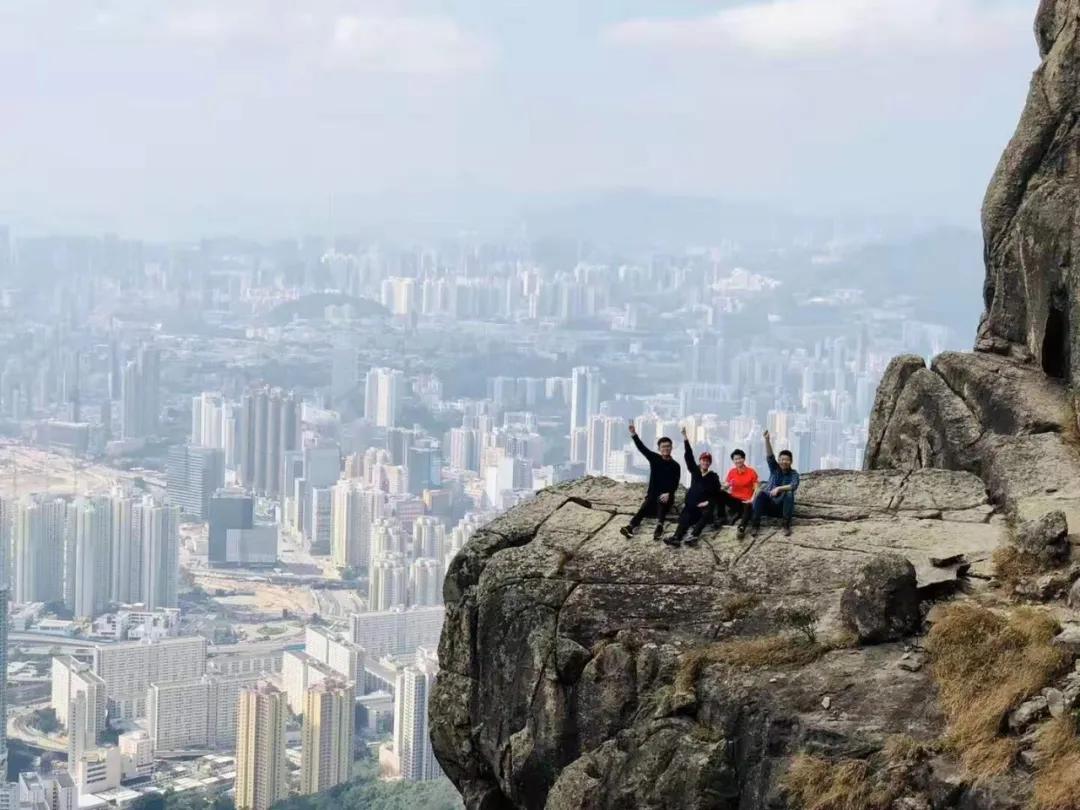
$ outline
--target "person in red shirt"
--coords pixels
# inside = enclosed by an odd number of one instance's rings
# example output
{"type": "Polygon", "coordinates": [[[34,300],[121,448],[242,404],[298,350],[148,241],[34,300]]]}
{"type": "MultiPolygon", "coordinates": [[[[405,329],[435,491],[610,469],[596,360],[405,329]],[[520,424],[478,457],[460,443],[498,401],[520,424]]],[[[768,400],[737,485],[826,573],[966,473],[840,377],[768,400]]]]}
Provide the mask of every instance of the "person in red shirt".
{"type": "Polygon", "coordinates": [[[746,464],[746,457],[743,450],[735,449],[730,456],[734,466],[728,471],[719,500],[716,518],[718,526],[724,524],[727,509],[731,509],[736,513],[735,521],[743,520],[748,516],[758,485],[758,475],[754,469],[746,464]]]}

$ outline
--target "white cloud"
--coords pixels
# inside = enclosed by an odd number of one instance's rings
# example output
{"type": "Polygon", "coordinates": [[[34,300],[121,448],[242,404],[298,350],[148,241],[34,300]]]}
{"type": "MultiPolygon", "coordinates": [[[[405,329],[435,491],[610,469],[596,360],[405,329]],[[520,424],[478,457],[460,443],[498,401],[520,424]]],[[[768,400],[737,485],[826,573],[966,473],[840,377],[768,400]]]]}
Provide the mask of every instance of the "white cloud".
{"type": "Polygon", "coordinates": [[[1031,9],[1014,4],[988,3],[983,0],[775,0],[763,3],[742,5],[693,19],[640,18],[619,23],[604,31],[605,38],[618,44],[680,50],[732,47],[769,55],[809,55],[845,51],[888,50],[915,45],[937,48],[991,47],[1014,40],[1017,27],[1030,25],[1031,9]]]}
{"type": "Polygon", "coordinates": [[[486,68],[494,61],[495,48],[484,38],[468,30],[448,16],[404,11],[397,2],[373,1],[312,0],[301,8],[279,0],[189,0],[168,5],[145,7],[122,0],[92,16],[92,28],[100,38],[153,43],[181,47],[231,48],[238,45],[287,58],[292,65],[341,71],[437,76],[464,74],[486,68]]]}
{"type": "Polygon", "coordinates": [[[347,15],[337,18],[326,63],[334,67],[356,68],[380,72],[431,75],[448,75],[475,71],[487,67],[493,59],[493,50],[488,43],[463,29],[448,17],[403,17],[347,15]]]}

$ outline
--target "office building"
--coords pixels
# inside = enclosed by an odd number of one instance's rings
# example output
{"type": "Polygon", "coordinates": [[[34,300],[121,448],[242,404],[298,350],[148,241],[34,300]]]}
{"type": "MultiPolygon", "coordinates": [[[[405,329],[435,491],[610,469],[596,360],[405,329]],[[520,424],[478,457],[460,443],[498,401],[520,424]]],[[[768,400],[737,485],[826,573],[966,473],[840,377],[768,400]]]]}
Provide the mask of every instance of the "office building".
{"type": "Polygon", "coordinates": [[[224,485],[224,457],[222,449],[193,445],[180,445],[170,448],[167,458],[166,471],[166,496],[169,503],[179,507],[181,513],[202,520],[207,520],[211,496],[224,485]]]}
{"type": "Polygon", "coordinates": [[[309,488],[310,496],[309,512],[310,526],[308,537],[310,552],[318,554],[326,554],[331,552],[333,501],[333,488],[309,488]]]}
{"type": "Polygon", "coordinates": [[[353,684],[333,677],[313,685],[306,691],[303,716],[300,794],[305,795],[326,790],[349,780],[353,758],[353,740],[355,705],[355,690],[353,684]]]}
{"type": "Polygon", "coordinates": [[[238,709],[235,804],[237,810],[269,810],[270,806],[288,796],[285,756],[286,743],[285,730],[287,709],[285,695],[273,686],[264,683],[254,688],[242,690],[238,709]]]}
{"type": "Polygon", "coordinates": [[[571,462],[585,462],[586,458],[588,429],[591,418],[599,412],[601,380],[599,369],[592,367],[574,367],[571,376],[571,412],[570,416],[571,462]]]}
{"type": "Polygon", "coordinates": [[[242,490],[221,490],[211,496],[208,508],[209,517],[208,542],[208,561],[211,565],[229,563],[227,539],[229,531],[250,529],[254,528],[254,499],[242,490]]]}
{"type": "Polygon", "coordinates": [[[261,525],[245,529],[228,529],[226,537],[226,561],[231,564],[257,566],[270,566],[277,562],[278,554],[279,527],[275,525],[261,525]]]}
{"type": "Polygon", "coordinates": [[[375,367],[367,371],[365,386],[365,417],[379,427],[397,427],[400,410],[400,403],[404,387],[404,375],[400,370],[375,367]]]}
{"type": "Polygon", "coordinates": [[[105,682],[110,716],[126,721],[146,717],[146,694],[150,685],[196,680],[204,674],[206,663],[206,639],[196,636],[106,644],[94,648],[93,671],[105,682]]]}

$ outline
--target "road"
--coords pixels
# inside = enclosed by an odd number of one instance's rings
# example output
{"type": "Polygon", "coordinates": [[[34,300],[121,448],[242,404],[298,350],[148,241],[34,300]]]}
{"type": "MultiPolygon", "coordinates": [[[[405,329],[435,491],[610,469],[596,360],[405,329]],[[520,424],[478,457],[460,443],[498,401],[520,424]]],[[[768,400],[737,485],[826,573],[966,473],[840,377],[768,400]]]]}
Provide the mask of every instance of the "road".
{"type": "Polygon", "coordinates": [[[7,734],[9,738],[20,740],[28,745],[44,750],[58,752],[67,752],[67,738],[57,738],[51,737],[30,726],[28,720],[31,715],[36,709],[49,707],[49,701],[44,703],[34,704],[10,715],[7,719],[7,734]]]}

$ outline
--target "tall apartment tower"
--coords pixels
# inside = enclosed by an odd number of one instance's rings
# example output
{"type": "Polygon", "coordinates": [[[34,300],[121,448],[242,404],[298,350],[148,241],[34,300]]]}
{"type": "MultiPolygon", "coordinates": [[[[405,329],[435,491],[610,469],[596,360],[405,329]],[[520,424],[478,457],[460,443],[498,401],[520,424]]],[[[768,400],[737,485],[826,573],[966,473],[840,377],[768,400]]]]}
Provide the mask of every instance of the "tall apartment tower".
{"type": "Polygon", "coordinates": [[[258,494],[274,497],[281,495],[285,453],[299,449],[302,440],[301,411],[302,404],[298,395],[264,387],[247,392],[241,399],[239,427],[239,462],[240,484],[258,494]]]}
{"type": "Polygon", "coordinates": [[[160,505],[147,495],[134,509],[135,518],[141,522],[142,552],[141,564],[142,582],[141,594],[143,602],[148,610],[178,606],[179,556],[179,507],[160,505]]]}
{"type": "Polygon", "coordinates": [[[15,510],[13,536],[14,582],[14,602],[53,602],[62,600],[64,595],[63,582],[67,505],[63,499],[37,501],[29,497],[19,502],[15,510]]]}
{"type": "Polygon", "coordinates": [[[353,684],[336,679],[328,679],[314,685],[306,691],[302,736],[302,761],[300,791],[304,795],[319,792],[343,783],[349,779],[353,757],[353,738],[355,703],[355,689],[353,684]]]}
{"type": "Polygon", "coordinates": [[[266,683],[240,693],[238,708],[235,805],[238,810],[268,810],[272,804],[287,797],[285,753],[285,725],[288,711],[285,694],[270,684],[266,683]]]}

